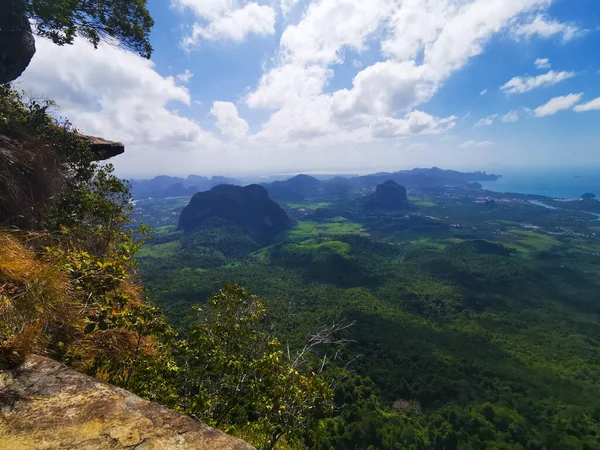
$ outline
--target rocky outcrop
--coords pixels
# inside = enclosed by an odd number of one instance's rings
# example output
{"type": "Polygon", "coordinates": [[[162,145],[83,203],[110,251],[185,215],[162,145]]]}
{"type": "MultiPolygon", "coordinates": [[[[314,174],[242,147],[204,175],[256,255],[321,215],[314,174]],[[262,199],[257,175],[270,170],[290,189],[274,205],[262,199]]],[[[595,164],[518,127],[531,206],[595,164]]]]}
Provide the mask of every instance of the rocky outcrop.
{"type": "Polygon", "coordinates": [[[234,224],[249,232],[267,235],[274,234],[287,228],[290,223],[290,219],[286,212],[274,201],[270,198],[266,189],[258,185],[251,185],[243,187],[231,185],[219,185],[206,192],[200,192],[194,195],[189,203],[182,211],[179,222],[179,227],[186,231],[192,231],[202,227],[213,219],[221,219],[234,224]]]}
{"type": "Polygon", "coordinates": [[[81,135],[81,137],[85,140],[89,142],[91,151],[94,156],[94,160],[98,161],[110,159],[123,153],[125,149],[124,144],[120,142],[110,141],[98,137],[81,135]]]}
{"type": "MultiPolygon", "coordinates": [[[[3,134],[0,128],[0,223],[24,229],[37,228],[41,219],[41,213],[50,200],[64,190],[68,183],[65,177],[61,156],[55,151],[51,143],[30,137],[11,138],[3,134]]],[[[78,135],[90,144],[90,149],[96,161],[105,160],[124,152],[124,145],[119,142],[113,142],[92,136],[78,135]]]]}
{"type": "Polygon", "coordinates": [[[368,209],[396,210],[405,209],[410,206],[407,196],[407,192],[405,187],[398,184],[391,180],[389,180],[377,186],[375,193],[368,198],[366,205],[368,209]]]}
{"type": "Polygon", "coordinates": [[[0,371],[0,448],[13,450],[72,449],[82,450],[121,449],[154,450],[253,450],[250,445],[166,408],[144,400],[126,391],[104,383],[96,379],[79,373],[50,359],[33,355],[14,371],[0,371]]]}
{"type": "Polygon", "coordinates": [[[18,78],[27,67],[36,51],[35,46],[35,42],[27,15],[25,13],[25,5],[23,0],[2,0],[2,5],[0,8],[0,83],[5,83],[10,82],[18,78]]]}

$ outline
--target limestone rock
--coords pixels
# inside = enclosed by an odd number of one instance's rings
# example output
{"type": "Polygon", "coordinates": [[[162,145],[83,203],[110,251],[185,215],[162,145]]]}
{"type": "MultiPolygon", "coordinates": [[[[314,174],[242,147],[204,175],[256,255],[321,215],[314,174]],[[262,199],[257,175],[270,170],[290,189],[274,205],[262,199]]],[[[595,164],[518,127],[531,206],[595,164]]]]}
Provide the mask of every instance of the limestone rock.
{"type": "Polygon", "coordinates": [[[90,149],[94,156],[94,159],[98,161],[106,160],[124,153],[125,149],[124,144],[120,142],[110,141],[106,140],[102,138],[91,136],[81,136],[90,143],[90,149]]]}
{"type": "Polygon", "coordinates": [[[124,390],[104,383],[94,378],[84,375],[45,357],[31,356],[19,367],[11,371],[0,371],[0,449],[22,450],[71,449],[84,450],[121,449],[154,450],[254,450],[250,445],[185,416],[153,403],[144,400],[124,390]]]}
{"type": "Polygon", "coordinates": [[[35,41],[31,30],[31,26],[25,12],[25,6],[23,0],[2,0],[2,6],[0,9],[0,83],[5,83],[10,82],[18,78],[27,67],[35,53],[35,41]]]}
{"type": "Polygon", "coordinates": [[[278,233],[288,227],[291,221],[286,212],[274,201],[270,198],[266,189],[259,185],[251,185],[243,187],[231,185],[219,185],[208,191],[195,194],[188,205],[184,208],[180,216],[179,227],[188,232],[202,227],[214,219],[220,219],[234,224],[249,232],[266,235],[278,233]]]}
{"type": "Polygon", "coordinates": [[[410,205],[407,196],[407,192],[405,187],[398,184],[391,180],[389,180],[377,186],[375,193],[368,198],[366,206],[369,209],[396,210],[405,209],[410,205]]]}

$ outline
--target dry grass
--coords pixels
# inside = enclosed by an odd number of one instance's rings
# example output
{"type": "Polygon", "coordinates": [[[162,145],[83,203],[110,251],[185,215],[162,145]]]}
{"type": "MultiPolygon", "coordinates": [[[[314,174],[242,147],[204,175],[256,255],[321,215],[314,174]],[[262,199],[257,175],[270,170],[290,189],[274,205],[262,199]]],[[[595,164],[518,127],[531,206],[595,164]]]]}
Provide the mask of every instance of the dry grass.
{"type": "MultiPolygon", "coordinates": [[[[62,270],[63,262],[33,251],[28,247],[40,247],[41,243],[48,242],[49,237],[39,233],[25,233],[0,229],[0,367],[17,366],[28,354],[47,354],[66,362],[82,372],[88,372],[97,357],[124,356],[133,354],[138,343],[134,331],[122,328],[113,328],[88,334],[84,333],[86,315],[90,313],[80,291],[72,287],[72,281],[62,270]]],[[[121,283],[119,290],[127,292],[132,300],[128,307],[140,303],[140,288],[128,279],[121,283]]]]}
{"type": "Polygon", "coordinates": [[[79,322],[81,305],[70,291],[68,279],[61,273],[60,268],[50,261],[41,261],[37,259],[35,253],[24,246],[22,237],[15,233],[0,230],[0,363],[9,364],[18,364],[29,352],[44,353],[50,343],[61,339],[63,335],[73,334],[79,322]]]}

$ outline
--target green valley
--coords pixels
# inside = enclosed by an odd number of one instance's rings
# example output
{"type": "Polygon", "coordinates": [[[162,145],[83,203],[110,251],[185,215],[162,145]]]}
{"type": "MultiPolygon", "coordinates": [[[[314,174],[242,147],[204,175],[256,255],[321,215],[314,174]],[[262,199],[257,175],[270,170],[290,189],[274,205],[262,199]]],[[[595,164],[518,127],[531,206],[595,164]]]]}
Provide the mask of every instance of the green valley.
{"type": "Polygon", "coordinates": [[[239,284],[267,301],[269,314],[265,327],[271,327],[288,346],[299,347],[312,330],[339,317],[353,324],[346,333],[350,342],[327,368],[326,375],[335,388],[335,412],[305,437],[305,444],[315,449],[510,449],[600,449],[600,396],[598,339],[600,241],[596,238],[600,223],[577,211],[553,210],[534,205],[522,196],[497,194],[465,186],[445,190],[415,189],[409,192],[410,207],[400,211],[370,211],[358,207],[370,191],[356,191],[341,197],[318,194],[299,203],[282,203],[293,221],[289,229],[268,237],[249,234],[234,225],[202,228],[185,234],[175,229],[180,200],[161,200],[160,210],[150,201],[138,203],[149,224],[162,226],[138,256],[142,276],[156,303],[179,331],[185,334],[192,322],[188,310],[228,283],[239,284]]]}

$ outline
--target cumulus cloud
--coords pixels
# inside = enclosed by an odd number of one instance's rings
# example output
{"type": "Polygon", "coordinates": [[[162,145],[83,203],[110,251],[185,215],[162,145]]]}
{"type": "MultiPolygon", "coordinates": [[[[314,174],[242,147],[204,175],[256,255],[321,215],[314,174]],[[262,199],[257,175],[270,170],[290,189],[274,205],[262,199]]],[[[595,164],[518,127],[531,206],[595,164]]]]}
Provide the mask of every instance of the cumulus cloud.
{"type": "Polygon", "coordinates": [[[464,142],[459,146],[462,148],[486,147],[493,145],[494,144],[490,141],[481,141],[469,140],[464,142]]]}
{"type": "Polygon", "coordinates": [[[600,110],[600,97],[580,105],[574,107],[574,111],[579,112],[584,112],[589,111],[600,110]]]}
{"type": "Polygon", "coordinates": [[[271,67],[266,70],[256,86],[244,99],[249,107],[277,110],[264,128],[263,133],[276,122],[288,132],[278,131],[279,135],[293,136],[309,134],[317,136],[325,129],[337,134],[340,130],[359,133],[366,128],[372,133],[403,133],[406,128],[405,116],[431,99],[450,75],[464,66],[470,58],[481,53],[489,39],[495,34],[512,26],[515,20],[548,5],[548,0],[475,0],[467,1],[445,0],[434,1],[408,0],[397,2],[386,0],[361,1],[357,0],[321,0],[310,3],[299,22],[285,28],[281,36],[280,45],[271,67]],[[326,93],[326,87],[334,75],[335,65],[344,61],[346,51],[361,52],[366,51],[368,39],[379,39],[384,59],[359,69],[350,87],[326,93]],[[319,123],[315,125],[313,108],[298,106],[318,104],[325,109],[318,112],[319,123]],[[304,113],[312,117],[301,118],[304,113]]]}
{"type": "Polygon", "coordinates": [[[173,103],[186,107],[191,101],[188,89],[177,84],[173,77],[163,77],[155,69],[153,62],[106,43],[100,43],[97,50],[78,37],[72,46],[59,47],[40,37],[36,41],[37,51],[30,65],[16,85],[36,96],[43,96],[54,99],[61,108],[58,113],[69,118],[82,132],[124,142],[127,149],[126,154],[118,158],[128,160],[133,167],[135,160],[148,161],[152,154],[164,158],[164,152],[171,152],[188,154],[209,148],[220,149],[220,141],[212,134],[202,129],[198,123],[178,113],[166,105],[173,103]]]}
{"type": "MultiPolygon", "coordinates": [[[[389,147],[398,150],[389,139],[410,142],[410,136],[444,133],[460,122],[449,112],[440,117],[430,113],[428,103],[451,76],[466,66],[471,58],[481,54],[492,37],[508,33],[522,38],[536,36],[573,38],[575,31],[525,31],[536,27],[542,29],[536,17],[547,10],[550,0],[297,0],[170,0],[173,7],[191,19],[181,46],[189,50],[210,40],[244,41],[253,36],[275,36],[277,17],[278,48],[264,58],[263,72],[234,103],[202,98],[205,105],[197,108],[186,86],[192,74],[187,71],[172,78],[159,74],[153,63],[103,44],[96,54],[77,41],[75,47],[53,47],[37,54],[44,62],[26,73],[27,84],[63,104],[63,111],[87,132],[126,141],[130,167],[140,167],[138,156],[143,154],[144,161],[160,161],[158,171],[172,173],[179,167],[183,173],[193,171],[192,162],[215,171],[235,166],[242,170],[259,166],[278,170],[322,167],[364,167],[366,147],[370,155],[383,155],[382,160],[407,163],[399,152],[387,153],[389,147]],[[207,132],[192,116],[199,113],[204,124],[207,104],[218,133],[207,132]],[[244,102],[257,129],[251,131],[237,109],[244,102]],[[186,156],[169,159],[169,168],[164,166],[164,150],[186,156]],[[349,68],[356,73],[352,80],[343,79],[349,68]]],[[[492,145],[487,141],[467,141],[465,148],[492,145]]],[[[501,118],[496,115],[483,118],[480,125],[490,125],[501,118]]],[[[545,24],[556,30],[556,22],[541,16],[545,24]]],[[[520,82],[525,86],[540,82],[523,77],[520,82]]]]}
{"type": "Polygon", "coordinates": [[[560,111],[569,109],[579,102],[583,94],[581,93],[579,94],[570,94],[565,96],[555,97],[545,104],[535,109],[534,112],[537,117],[542,117],[546,116],[553,115],[560,111]]]}
{"type": "Polygon", "coordinates": [[[486,89],[482,90],[479,95],[483,96],[484,95],[488,92],[488,91],[487,87],[486,89]]]}
{"type": "Polygon", "coordinates": [[[535,65],[537,69],[549,69],[551,66],[549,59],[545,58],[539,58],[535,60],[535,65]]]}
{"type": "Polygon", "coordinates": [[[188,83],[193,76],[193,73],[188,69],[187,69],[182,73],[177,75],[176,78],[180,81],[184,83],[188,83]]]}
{"type": "Polygon", "coordinates": [[[373,120],[370,125],[373,137],[384,138],[389,138],[413,135],[422,134],[437,134],[452,128],[455,126],[457,117],[453,116],[441,119],[434,117],[421,111],[416,110],[407,114],[401,119],[396,119],[389,117],[378,118],[373,120]]]}
{"type": "Polygon", "coordinates": [[[246,121],[239,117],[238,111],[236,107],[233,103],[216,101],[214,102],[210,112],[217,120],[217,125],[222,134],[235,139],[239,139],[245,137],[248,133],[249,128],[246,121]]]}
{"type": "Polygon", "coordinates": [[[506,114],[502,116],[502,122],[506,123],[515,122],[519,120],[519,116],[517,111],[511,111],[506,114]]]}
{"type": "Polygon", "coordinates": [[[493,114],[493,115],[488,116],[481,119],[475,124],[476,127],[483,126],[491,126],[498,115],[497,114],[493,114]]]}
{"type": "Polygon", "coordinates": [[[246,98],[246,102],[250,108],[280,109],[289,106],[296,105],[304,99],[310,98],[319,95],[329,79],[333,76],[333,71],[324,67],[316,66],[312,66],[306,67],[292,64],[288,64],[283,66],[275,68],[264,74],[259,81],[257,89],[249,94],[246,98]]]}
{"type": "Polygon", "coordinates": [[[192,26],[191,33],[182,39],[181,44],[184,49],[189,50],[199,45],[202,40],[232,40],[238,42],[245,40],[249,34],[261,36],[275,34],[275,11],[271,6],[261,5],[255,2],[245,3],[238,0],[172,0],[172,6],[185,10],[189,10],[193,12],[197,20],[192,26]]]}
{"type": "Polygon", "coordinates": [[[567,72],[565,71],[557,72],[550,70],[548,73],[533,77],[515,77],[503,85],[500,89],[509,94],[519,94],[528,92],[543,86],[551,86],[575,76],[575,72],[567,72]]]}
{"type": "Polygon", "coordinates": [[[562,23],[542,15],[537,15],[534,19],[524,23],[521,23],[514,27],[512,33],[515,38],[522,38],[529,39],[536,36],[544,38],[559,37],[565,42],[581,35],[584,32],[579,27],[573,24],[562,23]]]}

